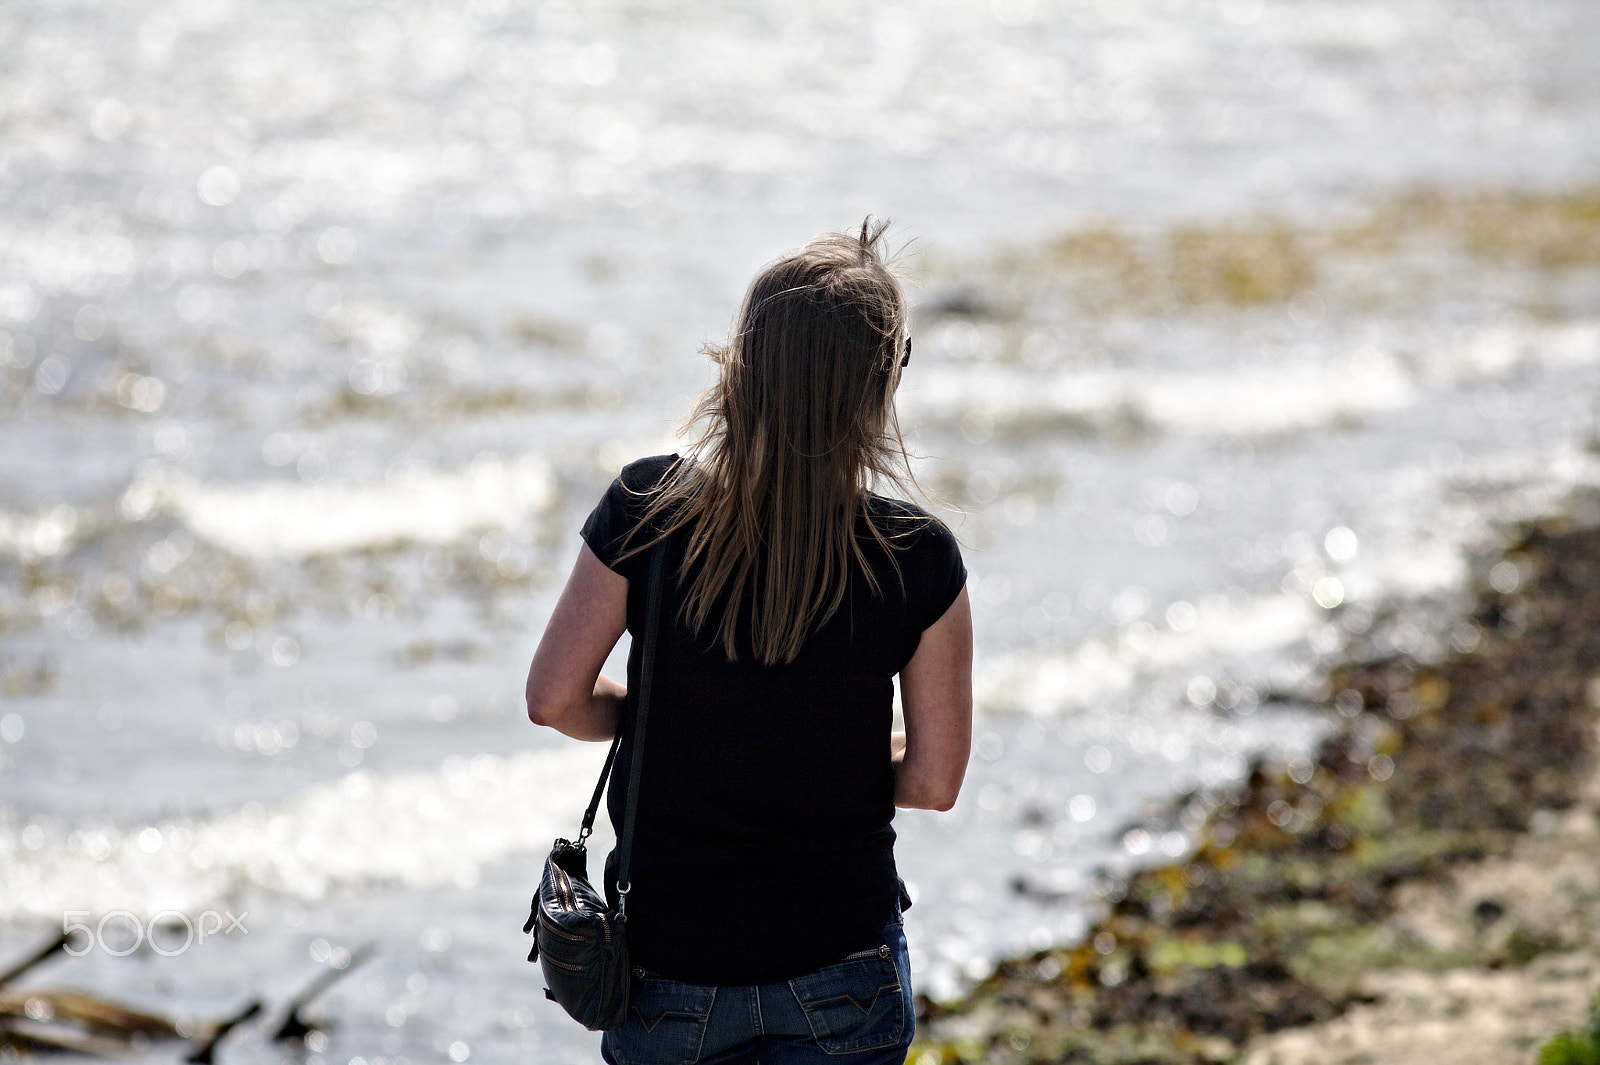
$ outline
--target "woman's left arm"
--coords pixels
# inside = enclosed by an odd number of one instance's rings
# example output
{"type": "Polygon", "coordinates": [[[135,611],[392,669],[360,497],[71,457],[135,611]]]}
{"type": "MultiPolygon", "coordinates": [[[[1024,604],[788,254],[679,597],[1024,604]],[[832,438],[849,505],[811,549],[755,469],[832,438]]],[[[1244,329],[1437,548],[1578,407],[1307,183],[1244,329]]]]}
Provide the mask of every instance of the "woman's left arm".
{"type": "Polygon", "coordinates": [[[626,696],[626,687],[600,673],[602,666],[626,627],[628,580],[610,569],[584,544],[534,655],[526,682],[526,702],[530,720],[582,740],[610,740],[615,734],[626,696]]]}
{"type": "Polygon", "coordinates": [[[962,784],[970,754],[973,710],[972,679],[973,632],[968,592],[964,586],[943,616],[921,634],[918,647],[900,675],[900,692],[906,732],[891,734],[891,759],[895,767],[895,806],[945,811],[953,807],[962,784]]]}

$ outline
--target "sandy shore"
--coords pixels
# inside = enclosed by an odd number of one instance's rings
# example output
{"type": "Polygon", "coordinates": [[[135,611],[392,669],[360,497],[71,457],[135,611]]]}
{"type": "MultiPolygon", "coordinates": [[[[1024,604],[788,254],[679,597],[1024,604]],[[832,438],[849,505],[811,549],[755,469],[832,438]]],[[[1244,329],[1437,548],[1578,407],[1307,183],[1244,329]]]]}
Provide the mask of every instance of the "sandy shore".
{"type": "Polygon", "coordinates": [[[1102,916],[1084,942],[1008,960],[958,1003],[927,1003],[912,1061],[918,1064],[1074,1062],[1116,1065],[1530,1065],[1551,1036],[1583,1025],[1600,987],[1600,572],[1600,506],[1584,497],[1569,511],[1513,532],[1503,553],[1480,560],[1470,605],[1440,622],[1454,650],[1427,662],[1393,651],[1381,623],[1352,641],[1342,662],[1329,670],[1325,703],[1344,724],[1309,763],[1257,767],[1236,794],[1210,798],[1198,848],[1188,860],[1108,885],[1102,916]]]}
{"type": "Polygon", "coordinates": [[[1387,936],[1426,943],[1436,953],[1450,952],[1487,937],[1525,936],[1550,948],[1521,968],[1463,967],[1437,972],[1411,968],[1378,968],[1362,975],[1359,992],[1371,1001],[1355,1004],[1337,1018],[1256,1038],[1242,1057],[1246,1065],[1518,1065],[1535,1061],[1538,1048],[1556,1032],[1581,1026],[1600,986],[1600,774],[1591,774],[1571,809],[1537,813],[1530,831],[1516,840],[1507,855],[1453,866],[1444,882],[1401,887],[1397,911],[1384,925],[1387,936]]]}

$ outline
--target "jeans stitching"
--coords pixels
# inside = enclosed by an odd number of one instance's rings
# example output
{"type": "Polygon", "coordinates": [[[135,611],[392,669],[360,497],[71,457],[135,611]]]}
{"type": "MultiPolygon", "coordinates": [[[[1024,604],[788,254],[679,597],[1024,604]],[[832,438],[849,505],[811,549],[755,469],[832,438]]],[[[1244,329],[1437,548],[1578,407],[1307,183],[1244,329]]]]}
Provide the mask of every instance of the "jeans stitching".
{"type": "MultiPolygon", "coordinates": [[[[691,1063],[699,1060],[703,1052],[708,1025],[716,1003],[718,988],[706,987],[708,994],[702,1011],[697,995],[693,1006],[689,1008],[671,1008],[662,1010],[653,1023],[648,1022],[637,1004],[630,1007],[629,1016],[622,1029],[604,1034],[603,1043],[610,1043],[607,1048],[608,1060],[612,1057],[626,1065],[635,1061],[634,1052],[644,1048],[628,1047],[624,1034],[629,1026],[635,1026],[642,1035],[642,1039],[636,1036],[636,1041],[652,1044],[657,1028],[671,1016],[692,1024],[692,1031],[684,1033],[685,1038],[682,1043],[670,1044],[673,1048],[670,1052],[678,1056],[673,1058],[674,1063],[691,1063]]],[[[636,993],[641,990],[640,981],[635,984],[636,993]]],[[[664,979],[662,983],[675,983],[664,979]]]]}
{"type": "Polygon", "coordinates": [[[753,1032],[757,1035],[765,1034],[765,1020],[762,1008],[762,998],[759,987],[753,986],[748,989],[753,1032]]]}
{"type": "Polygon", "coordinates": [[[869,1015],[883,997],[890,994],[900,995],[902,989],[898,979],[894,983],[882,985],[873,994],[864,1006],[862,1000],[846,992],[824,998],[815,999],[808,1003],[802,1000],[802,1008],[807,1014],[830,1006],[835,1003],[848,1002],[864,1015],[869,1015]]]}
{"type": "Polygon", "coordinates": [[[870,963],[862,961],[836,963],[805,977],[790,981],[790,989],[803,1013],[819,1048],[829,1054],[855,1053],[890,1047],[904,1039],[907,1022],[904,985],[898,962],[898,951],[891,951],[890,957],[882,960],[887,964],[875,972],[870,971],[870,963]],[[842,985],[846,973],[840,972],[828,980],[813,980],[827,970],[848,965],[851,969],[850,978],[858,982],[876,977],[882,982],[875,989],[867,1009],[863,1010],[854,995],[842,985]],[[860,1025],[846,1024],[844,1032],[831,1032],[828,1019],[832,1011],[842,1007],[847,1001],[859,1016],[860,1025]],[[872,1022],[873,1012],[892,990],[898,1001],[884,1007],[884,1015],[872,1022]],[[891,1013],[898,1013],[899,1024],[892,1024],[891,1013]]]}

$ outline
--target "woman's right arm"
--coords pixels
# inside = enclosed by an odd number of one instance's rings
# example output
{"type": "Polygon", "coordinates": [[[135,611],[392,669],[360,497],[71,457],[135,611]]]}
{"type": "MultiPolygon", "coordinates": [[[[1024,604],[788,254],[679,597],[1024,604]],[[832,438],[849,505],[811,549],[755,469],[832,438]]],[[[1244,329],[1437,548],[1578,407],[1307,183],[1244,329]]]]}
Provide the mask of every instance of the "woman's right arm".
{"type": "Polygon", "coordinates": [[[972,724],[972,624],[968,594],[964,587],[942,617],[922,633],[916,652],[900,674],[900,691],[906,731],[892,735],[891,753],[895,764],[895,806],[946,811],[953,807],[963,781],[970,752],[972,724]]]}
{"type": "Polygon", "coordinates": [[[579,740],[607,740],[614,736],[626,696],[626,687],[599,672],[626,627],[628,580],[609,568],[584,544],[532,660],[525,690],[529,718],[536,724],[548,726],[579,740]]]}

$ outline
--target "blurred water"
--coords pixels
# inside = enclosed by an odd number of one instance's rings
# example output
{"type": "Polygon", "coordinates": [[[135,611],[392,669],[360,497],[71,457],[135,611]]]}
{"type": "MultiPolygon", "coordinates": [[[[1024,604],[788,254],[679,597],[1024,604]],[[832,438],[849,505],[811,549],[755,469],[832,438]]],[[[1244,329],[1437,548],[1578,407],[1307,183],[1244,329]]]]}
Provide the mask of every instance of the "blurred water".
{"type": "MultiPolygon", "coordinates": [[[[724,330],[748,276],[773,254],[874,211],[899,219],[924,285],[901,409],[925,478],[967,543],[980,642],[979,740],[964,800],[951,815],[902,815],[900,860],[920,899],[909,917],[919,981],[944,994],[1002,954],[1070,936],[1083,925],[1095,870],[1182,853],[1183,828],[1127,830],[1153,800],[1235,779],[1253,752],[1303,753],[1322,726],[1294,703],[1316,664],[1385,602],[1450,595],[1490,522],[1547,506],[1572,484],[1593,482],[1600,302],[1593,269],[1479,262],[1421,240],[1413,256],[1437,283],[1407,289],[1350,269],[1340,292],[1368,286],[1385,300],[1180,310],[1127,297],[1094,315],[1049,288],[1048,269],[998,267],[1084,225],[1178,243],[1186,221],[1261,209],[1329,227],[1399,188],[1554,190],[1596,180],[1599,10],[1584,2],[999,1],[916,5],[380,3],[211,0],[68,4],[19,0],[0,15],[0,944],[15,953],[60,925],[63,913],[248,912],[247,930],[174,955],[93,951],[48,975],[188,1017],[218,1016],[262,992],[278,1002],[337,950],[375,940],[381,952],[325,1000],[336,1026],[308,1060],[592,1060],[594,1044],[544,1001],[516,930],[543,848],[574,824],[600,752],[528,728],[518,702],[525,661],[577,546],[576,525],[619,465],[663,449],[709,369],[694,349],[724,330]]],[[[280,1060],[254,1028],[230,1042],[225,1060],[280,1060]]],[[[1419,653],[1455,638],[1421,626],[1399,637],[1419,653]]]]}

